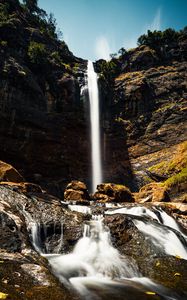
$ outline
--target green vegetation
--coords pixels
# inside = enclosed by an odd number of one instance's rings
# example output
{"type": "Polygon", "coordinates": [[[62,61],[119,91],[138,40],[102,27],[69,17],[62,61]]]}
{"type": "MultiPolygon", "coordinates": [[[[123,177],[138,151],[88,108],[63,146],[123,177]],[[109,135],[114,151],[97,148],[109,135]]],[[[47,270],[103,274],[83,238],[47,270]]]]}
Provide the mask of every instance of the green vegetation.
{"type": "Polygon", "coordinates": [[[172,176],[180,173],[187,165],[187,142],[182,142],[184,143],[179,144],[177,148],[176,154],[169,160],[162,161],[159,163],[149,168],[149,171],[154,172],[160,175],[165,175],[172,176]]]}
{"type": "Polygon", "coordinates": [[[166,172],[166,168],[167,162],[163,161],[159,163],[150,167],[149,170],[149,171],[159,173],[159,174],[163,172],[165,173],[166,172]]]}
{"type": "Polygon", "coordinates": [[[162,46],[178,42],[178,41],[184,37],[187,37],[187,26],[183,29],[179,31],[175,31],[174,29],[169,28],[162,32],[163,31],[156,31],[158,30],[152,31],[148,30],[146,34],[141,35],[138,39],[137,44],[140,45],[146,45],[150,47],[150,48],[157,49],[162,47],[162,46]]]}
{"type": "Polygon", "coordinates": [[[44,10],[39,8],[38,5],[38,1],[36,0],[23,0],[23,4],[22,7],[27,13],[27,19],[28,19],[31,24],[32,22],[33,27],[38,27],[41,33],[48,35],[49,37],[57,39],[58,38],[62,37],[62,35],[61,31],[57,30],[57,24],[53,14],[51,13],[48,15],[44,10]]]}
{"type": "Polygon", "coordinates": [[[8,10],[8,4],[6,3],[4,4],[0,3],[0,25],[7,21],[9,19],[8,10]]]}
{"type": "Polygon", "coordinates": [[[47,51],[45,45],[41,43],[36,43],[38,42],[31,41],[29,45],[28,52],[28,56],[30,60],[31,63],[39,65],[45,65],[47,61],[46,55],[47,57],[47,51]]]}
{"type": "Polygon", "coordinates": [[[160,184],[167,189],[177,190],[181,188],[184,182],[187,182],[187,142],[182,142],[184,143],[179,144],[176,150],[176,152],[174,156],[169,160],[165,160],[149,168],[149,171],[157,173],[159,175],[165,175],[169,178],[160,184]]]}
{"type": "Polygon", "coordinates": [[[100,70],[99,71],[102,77],[108,81],[109,81],[109,82],[113,80],[118,73],[119,72],[119,68],[118,63],[116,59],[111,59],[113,60],[107,61],[103,60],[100,65],[99,68],[100,70]]]}
{"type": "Polygon", "coordinates": [[[176,186],[180,186],[178,185],[184,182],[187,182],[187,167],[186,167],[182,169],[180,173],[174,175],[169,178],[163,183],[164,185],[165,186],[169,188],[176,186]]]}
{"type": "Polygon", "coordinates": [[[7,41],[2,40],[1,42],[0,40],[0,46],[2,47],[6,47],[7,45],[7,41]]]}

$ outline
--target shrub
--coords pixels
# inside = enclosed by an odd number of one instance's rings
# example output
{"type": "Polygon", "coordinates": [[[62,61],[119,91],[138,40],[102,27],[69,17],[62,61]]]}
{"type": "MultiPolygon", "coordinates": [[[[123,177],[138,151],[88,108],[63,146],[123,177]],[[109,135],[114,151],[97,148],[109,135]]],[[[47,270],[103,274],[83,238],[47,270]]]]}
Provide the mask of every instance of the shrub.
{"type": "Polygon", "coordinates": [[[9,19],[8,12],[8,5],[7,3],[5,4],[0,3],[0,24],[4,23],[9,19]]]}
{"type": "Polygon", "coordinates": [[[47,63],[47,51],[45,45],[41,43],[36,43],[38,42],[31,41],[29,45],[28,52],[28,56],[31,63],[39,65],[43,65],[47,63]]]}
{"type": "Polygon", "coordinates": [[[182,36],[187,35],[187,27],[184,27],[184,29],[178,32],[171,28],[169,28],[163,31],[156,31],[158,30],[152,31],[148,30],[146,34],[141,35],[138,39],[137,42],[138,45],[146,45],[154,49],[158,49],[158,48],[172,43],[176,43],[182,36]]]}
{"type": "Polygon", "coordinates": [[[7,47],[7,41],[2,40],[1,42],[0,40],[0,46],[4,48],[7,47]]]}
{"type": "Polygon", "coordinates": [[[51,53],[50,56],[51,60],[57,64],[60,65],[64,64],[63,63],[58,51],[55,51],[51,53]]]}
{"type": "Polygon", "coordinates": [[[102,61],[101,66],[100,64],[100,69],[101,75],[103,75],[105,79],[110,80],[108,81],[113,80],[113,79],[117,74],[119,70],[118,67],[117,61],[114,59],[110,60],[112,61],[102,61]]]}

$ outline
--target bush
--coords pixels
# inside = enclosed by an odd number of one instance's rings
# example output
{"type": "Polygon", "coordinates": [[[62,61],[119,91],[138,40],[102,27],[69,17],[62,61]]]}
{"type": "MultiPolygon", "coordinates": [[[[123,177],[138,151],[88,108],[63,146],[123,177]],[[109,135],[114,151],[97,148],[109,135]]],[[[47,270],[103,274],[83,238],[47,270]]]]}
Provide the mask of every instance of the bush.
{"type": "Polygon", "coordinates": [[[46,48],[44,44],[31,41],[29,45],[28,52],[28,56],[31,63],[38,65],[45,65],[47,62],[47,53],[48,55],[46,48]]]}
{"type": "Polygon", "coordinates": [[[108,81],[113,80],[113,78],[117,75],[119,70],[118,67],[117,60],[113,59],[109,61],[105,61],[103,60],[100,66],[100,71],[102,76],[103,75],[105,79],[110,80],[108,81]]]}
{"type": "Polygon", "coordinates": [[[0,3],[0,24],[4,23],[5,22],[9,19],[8,10],[8,5],[7,3],[5,4],[0,3]]]}
{"type": "Polygon", "coordinates": [[[147,33],[142,35],[138,38],[137,43],[139,45],[146,45],[154,49],[157,49],[162,46],[177,42],[181,36],[187,35],[187,27],[184,27],[184,29],[178,32],[171,28],[169,28],[163,31],[156,31],[158,30],[152,31],[148,30],[147,33]]]}

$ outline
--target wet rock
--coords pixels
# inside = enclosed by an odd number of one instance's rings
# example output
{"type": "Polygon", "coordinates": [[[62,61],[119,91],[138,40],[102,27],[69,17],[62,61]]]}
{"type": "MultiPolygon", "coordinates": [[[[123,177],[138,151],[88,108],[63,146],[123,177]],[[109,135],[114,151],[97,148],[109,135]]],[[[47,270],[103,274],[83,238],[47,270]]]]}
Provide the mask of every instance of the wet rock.
{"type": "Polygon", "coordinates": [[[98,201],[102,203],[111,202],[134,202],[134,199],[130,191],[126,186],[122,185],[115,184],[111,183],[105,183],[97,186],[97,190],[93,196],[93,199],[98,201]]]}
{"type": "MultiPolygon", "coordinates": [[[[70,251],[82,234],[82,224],[84,217],[82,214],[70,211],[62,207],[59,199],[45,193],[40,194],[38,193],[34,193],[27,195],[17,191],[12,190],[11,187],[5,186],[0,186],[0,204],[3,211],[16,223],[19,240],[21,240],[21,251],[23,251],[30,243],[29,239],[31,238],[32,226],[34,225],[38,231],[39,236],[41,236],[41,247],[45,252],[48,247],[49,252],[57,251],[60,252],[65,252],[70,251]],[[61,239],[63,235],[63,244],[61,239]]],[[[0,244],[7,239],[7,243],[10,242],[7,234],[0,238],[0,244]]]]}
{"type": "MultiPolygon", "coordinates": [[[[10,252],[21,252],[22,245],[22,241],[19,232],[19,230],[14,220],[8,213],[1,211],[0,214],[0,237],[1,235],[0,242],[0,247],[1,251],[4,250],[10,252]]],[[[2,205],[1,208],[2,210],[2,205]]]]}
{"type": "Polygon", "coordinates": [[[22,256],[9,259],[7,254],[7,258],[3,258],[6,256],[0,253],[0,257],[1,261],[0,265],[0,269],[1,291],[9,295],[7,299],[14,300],[43,300],[47,299],[52,300],[56,300],[60,299],[65,300],[78,300],[78,297],[71,293],[61,284],[58,281],[50,272],[48,269],[48,266],[45,259],[41,260],[37,256],[38,262],[36,262],[32,255],[27,255],[27,257],[22,256]]]}
{"type": "Polygon", "coordinates": [[[85,203],[85,200],[89,200],[90,199],[88,191],[86,186],[83,182],[79,181],[72,181],[72,182],[68,184],[64,193],[64,200],[67,201],[74,200],[79,202],[80,204],[83,200],[83,203],[85,203]]]}
{"type": "Polygon", "coordinates": [[[38,224],[38,238],[41,238],[42,248],[50,252],[57,251],[69,252],[75,244],[82,234],[82,225],[83,219],[81,214],[71,212],[62,208],[59,199],[44,193],[40,194],[36,192],[32,191],[32,196],[24,194],[20,190],[16,191],[10,186],[1,184],[0,189],[0,272],[1,290],[9,295],[8,299],[13,300],[37,299],[40,300],[49,299],[53,300],[62,299],[66,300],[78,298],[71,293],[52,275],[46,260],[35,251],[31,243],[32,240],[31,233],[32,226],[38,224]]]}
{"type": "Polygon", "coordinates": [[[117,214],[108,216],[110,215],[105,216],[105,223],[110,229],[112,241],[113,245],[119,249],[120,253],[128,256],[128,258],[132,257],[135,260],[142,275],[150,278],[156,282],[174,290],[184,299],[187,295],[187,272],[186,274],[187,261],[178,257],[170,256],[166,255],[164,251],[156,247],[154,243],[137,229],[133,222],[133,218],[137,219],[140,217],[129,216],[117,214]]]}
{"type": "Polygon", "coordinates": [[[23,182],[24,180],[22,176],[20,174],[14,167],[9,164],[6,163],[2,161],[0,161],[0,181],[8,181],[17,182],[15,183],[23,182]]]}

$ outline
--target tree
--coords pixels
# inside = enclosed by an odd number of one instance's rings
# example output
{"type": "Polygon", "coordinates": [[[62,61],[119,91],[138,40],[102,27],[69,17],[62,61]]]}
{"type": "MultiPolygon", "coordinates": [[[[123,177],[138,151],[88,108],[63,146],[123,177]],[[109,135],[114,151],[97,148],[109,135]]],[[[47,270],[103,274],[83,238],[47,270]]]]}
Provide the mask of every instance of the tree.
{"type": "Polygon", "coordinates": [[[127,52],[125,48],[123,47],[119,49],[118,53],[122,56],[125,56],[123,55],[127,54],[127,52]]]}
{"type": "Polygon", "coordinates": [[[53,13],[50,13],[48,17],[47,23],[47,27],[49,35],[55,38],[57,37],[56,31],[56,27],[57,23],[56,25],[56,20],[53,13]]]}
{"type": "Polygon", "coordinates": [[[37,13],[39,9],[38,6],[38,0],[23,0],[23,4],[24,3],[26,8],[28,9],[30,13],[37,13]]]}
{"type": "Polygon", "coordinates": [[[162,36],[162,40],[163,44],[168,44],[172,42],[176,42],[178,37],[178,33],[173,29],[170,28],[166,29],[164,32],[163,30],[162,36]]]}

